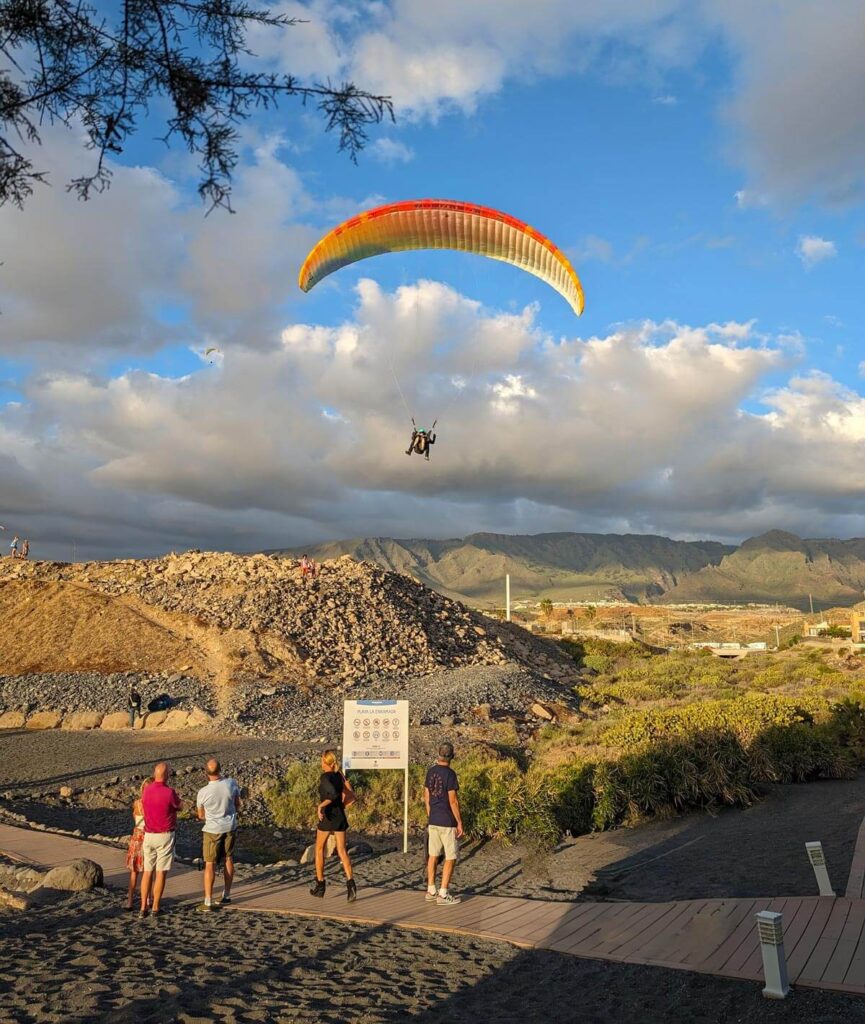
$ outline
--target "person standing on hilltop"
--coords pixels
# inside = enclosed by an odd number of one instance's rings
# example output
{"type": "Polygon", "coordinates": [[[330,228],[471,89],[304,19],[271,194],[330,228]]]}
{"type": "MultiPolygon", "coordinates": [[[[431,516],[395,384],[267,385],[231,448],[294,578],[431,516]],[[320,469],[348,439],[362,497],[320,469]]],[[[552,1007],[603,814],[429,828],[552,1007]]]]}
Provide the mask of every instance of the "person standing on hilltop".
{"type": "Polygon", "coordinates": [[[230,894],[234,876],[233,854],[236,838],[238,814],[241,808],[241,790],[234,778],[223,778],[218,760],[211,757],[205,767],[208,783],[197,792],[196,811],[198,819],[205,821],[202,832],[204,869],[204,901],[198,909],[212,911],[212,893],[217,866],[223,862],[224,892],[219,905],[230,905],[231,899],[230,894]]]}
{"type": "Polygon", "coordinates": [[[347,898],[349,902],[355,901],[357,890],[350,859],[346,845],[346,834],[349,827],[344,809],[354,803],[356,797],[349,782],[341,771],[334,750],[326,750],[321,757],[321,774],[319,782],[319,793],[320,801],[317,808],[318,821],[315,846],[315,862],[316,884],[310,891],[312,896],[321,897],[325,896],[324,863],[325,846],[330,835],[334,836],[338,855],[347,879],[347,898]]]}
{"type": "Polygon", "coordinates": [[[140,918],[144,918],[148,915],[147,903],[152,891],[152,916],[162,913],[160,906],[165,887],[167,874],[173,865],[175,849],[177,813],[182,804],[179,794],[168,784],[173,774],[171,766],[166,762],[161,762],[154,766],[153,780],[147,783],[142,790],[141,801],[145,833],[142,847],[143,863],[140,918]]]}
{"type": "Polygon", "coordinates": [[[13,538],[10,544],[10,553],[11,557],[16,558],[18,557],[18,550],[19,538],[16,534],[13,538]]]}
{"type": "Polygon", "coordinates": [[[29,556],[30,546],[29,539],[25,538],[22,545],[21,558],[26,560],[29,556]]]}
{"type": "Polygon", "coordinates": [[[135,727],[136,716],[141,717],[142,701],[142,697],[133,684],[130,688],[127,707],[129,715],[129,725],[131,729],[135,727]]]}
{"type": "Polygon", "coordinates": [[[424,790],[424,801],[428,818],[427,902],[435,902],[439,905],[454,905],[460,903],[460,897],[452,895],[449,890],[458,854],[458,840],[464,833],[458,796],[459,785],[457,775],[450,765],[455,751],[451,743],[443,742],[438,749],[438,760],[427,772],[424,790]],[[444,859],[440,889],[436,889],[436,874],[438,859],[443,853],[444,859]]]}

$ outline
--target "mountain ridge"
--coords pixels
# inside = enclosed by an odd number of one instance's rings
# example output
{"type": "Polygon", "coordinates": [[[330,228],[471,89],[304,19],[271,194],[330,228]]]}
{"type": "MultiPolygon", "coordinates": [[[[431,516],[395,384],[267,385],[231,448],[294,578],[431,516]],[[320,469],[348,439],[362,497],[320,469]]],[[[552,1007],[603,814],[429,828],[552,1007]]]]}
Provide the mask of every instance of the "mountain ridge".
{"type": "Polygon", "coordinates": [[[320,561],[348,555],[412,577],[447,596],[473,605],[502,605],[505,574],[510,574],[513,599],[568,601],[621,600],[643,603],[781,603],[805,609],[812,597],[820,605],[850,605],[862,600],[865,589],[865,538],[837,539],[804,539],[786,531],[771,530],[733,546],[712,540],[680,541],[654,534],[607,534],[563,532],[534,534],[473,533],[461,538],[436,539],[372,537],[348,539],[270,552],[295,557],[304,551],[320,561]]]}

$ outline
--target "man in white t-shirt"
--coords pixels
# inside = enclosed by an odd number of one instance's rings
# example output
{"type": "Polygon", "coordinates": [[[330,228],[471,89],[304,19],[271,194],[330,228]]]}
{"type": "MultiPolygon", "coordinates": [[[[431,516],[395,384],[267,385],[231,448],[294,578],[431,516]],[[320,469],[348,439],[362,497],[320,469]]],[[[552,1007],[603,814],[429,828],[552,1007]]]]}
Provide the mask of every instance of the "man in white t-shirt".
{"type": "Polygon", "coordinates": [[[204,901],[200,909],[207,911],[212,910],[212,893],[217,865],[224,861],[224,893],[219,904],[225,905],[231,902],[230,893],[234,875],[233,852],[235,845],[238,813],[241,808],[240,788],[234,778],[222,778],[219,762],[212,757],[205,766],[209,783],[198,791],[196,802],[197,817],[203,821],[204,901]]]}

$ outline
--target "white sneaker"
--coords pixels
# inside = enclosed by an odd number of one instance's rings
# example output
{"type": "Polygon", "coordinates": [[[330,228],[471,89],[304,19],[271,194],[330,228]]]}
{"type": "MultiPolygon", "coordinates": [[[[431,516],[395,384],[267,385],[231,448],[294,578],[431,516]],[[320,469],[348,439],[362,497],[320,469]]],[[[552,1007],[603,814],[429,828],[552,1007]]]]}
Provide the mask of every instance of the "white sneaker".
{"type": "Polygon", "coordinates": [[[436,898],[437,905],[455,905],[461,903],[461,897],[448,893],[445,895],[438,895],[436,898]]]}
{"type": "Polygon", "coordinates": [[[425,896],[425,902],[436,902],[438,898],[437,892],[432,892],[432,893],[427,890],[425,896]]]}

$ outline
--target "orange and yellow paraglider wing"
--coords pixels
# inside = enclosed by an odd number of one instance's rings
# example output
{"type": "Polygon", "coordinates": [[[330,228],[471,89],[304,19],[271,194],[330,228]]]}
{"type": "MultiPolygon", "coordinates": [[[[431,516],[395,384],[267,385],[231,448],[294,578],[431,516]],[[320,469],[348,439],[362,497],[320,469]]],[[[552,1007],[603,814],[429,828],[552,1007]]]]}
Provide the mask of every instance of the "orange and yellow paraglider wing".
{"type": "Polygon", "coordinates": [[[455,201],[427,199],[385,205],[358,215],[338,226],[320,240],[306,258],[299,274],[299,287],[307,292],[325,277],[343,267],[367,258],[391,252],[428,249],[445,249],[475,253],[517,266],[536,276],[559,292],[579,316],[584,309],[584,293],[579,279],[564,253],[546,237],[523,222],[494,209],[455,201]]]}

